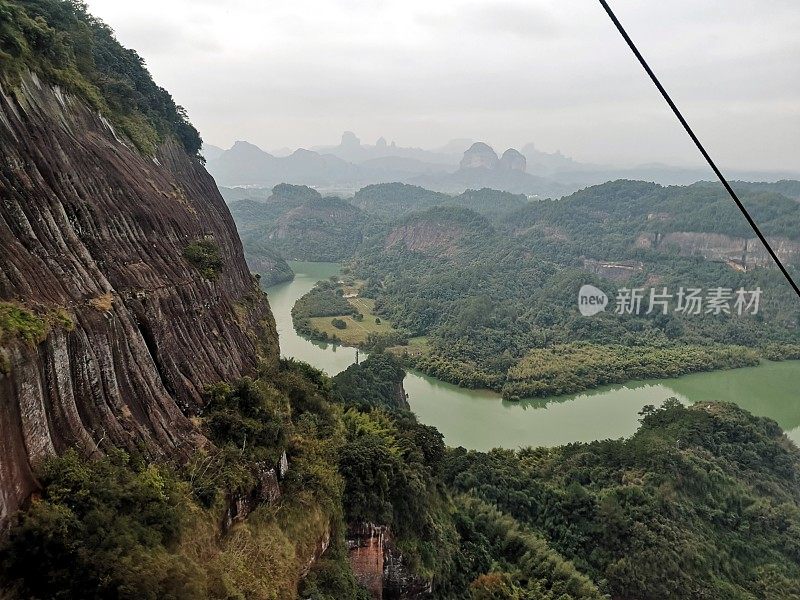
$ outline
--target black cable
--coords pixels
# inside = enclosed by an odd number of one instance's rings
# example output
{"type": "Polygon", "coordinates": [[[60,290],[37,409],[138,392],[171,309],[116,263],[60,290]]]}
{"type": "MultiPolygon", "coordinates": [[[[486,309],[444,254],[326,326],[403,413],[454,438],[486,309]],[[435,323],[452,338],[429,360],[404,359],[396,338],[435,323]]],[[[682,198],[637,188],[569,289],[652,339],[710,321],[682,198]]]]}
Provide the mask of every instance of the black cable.
{"type": "Polygon", "coordinates": [[[609,17],[674,113],[688,134],[745,217],[753,230],[798,296],[800,296],[800,289],[776,254],[767,240],[733,189],[714,162],[697,137],[684,117],[645,60],[608,4],[606,0],[599,0],[609,17]]]}

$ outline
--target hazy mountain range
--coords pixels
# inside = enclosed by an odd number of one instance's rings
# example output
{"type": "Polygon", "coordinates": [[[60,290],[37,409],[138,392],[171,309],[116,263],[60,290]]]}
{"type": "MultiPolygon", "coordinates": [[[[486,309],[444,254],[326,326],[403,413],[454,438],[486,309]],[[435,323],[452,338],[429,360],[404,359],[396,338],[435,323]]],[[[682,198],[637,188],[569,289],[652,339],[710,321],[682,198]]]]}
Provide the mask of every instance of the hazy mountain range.
{"type": "MultiPolygon", "coordinates": [[[[550,153],[539,150],[531,142],[518,150],[509,148],[499,156],[489,144],[468,139],[452,140],[442,147],[430,150],[399,146],[380,137],[375,144],[364,144],[351,132],[345,132],[339,145],[292,150],[284,148],[269,153],[246,141],[238,141],[228,150],[211,145],[202,147],[208,169],[221,187],[271,187],[280,183],[308,185],[328,193],[351,194],[365,185],[392,182],[412,183],[437,191],[457,194],[469,189],[489,188],[532,196],[555,197],[566,195],[586,186],[619,179],[630,179],[650,181],[664,185],[686,185],[698,181],[715,179],[710,170],[658,164],[646,164],[629,167],[618,167],[578,162],[560,152],[550,153]]],[[[739,171],[728,172],[729,178],[750,181],[774,181],[800,178],[800,173],[786,172],[739,171]]]]}

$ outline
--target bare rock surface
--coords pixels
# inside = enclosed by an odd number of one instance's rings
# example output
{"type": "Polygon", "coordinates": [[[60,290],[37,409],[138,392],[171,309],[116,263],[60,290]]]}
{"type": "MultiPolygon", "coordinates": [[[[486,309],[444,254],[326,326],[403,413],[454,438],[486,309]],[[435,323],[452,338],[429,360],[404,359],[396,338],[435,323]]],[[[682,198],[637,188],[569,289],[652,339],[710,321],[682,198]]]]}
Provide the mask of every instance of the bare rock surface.
{"type": "Polygon", "coordinates": [[[524,172],[526,171],[527,163],[526,157],[518,151],[512,148],[508,148],[503,154],[498,164],[498,168],[507,170],[524,172]]]}
{"type": "Polygon", "coordinates": [[[496,153],[488,144],[481,142],[476,142],[465,152],[460,163],[460,169],[482,168],[491,169],[497,168],[499,163],[499,159],[496,153]]]}
{"type": "Polygon", "coordinates": [[[0,525],[37,486],[31,469],[40,458],[76,445],[89,455],[113,444],[154,457],[184,453],[204,442],[189,419],[200,405],[203,385],[252,372],[259,357],[272,362],[278,359],[277,332],[268,304],[249,273],[232,219],[212,179],[197,158],[188,156],[179,143],[167,140],[152,157],[143,156],[83,102],[29,74],[16,88],[0,90],[0,302],[14,302],[39,315],[62,310],[72,324],[50,327],[44,342],[27,341],[7,335],[0,342],[4,358],[0,376],[0,525]],[[182,256],[186,247],[199,240],[211,240],[219,250],[222,266],[214,278],[206,278],[182,256]]]}

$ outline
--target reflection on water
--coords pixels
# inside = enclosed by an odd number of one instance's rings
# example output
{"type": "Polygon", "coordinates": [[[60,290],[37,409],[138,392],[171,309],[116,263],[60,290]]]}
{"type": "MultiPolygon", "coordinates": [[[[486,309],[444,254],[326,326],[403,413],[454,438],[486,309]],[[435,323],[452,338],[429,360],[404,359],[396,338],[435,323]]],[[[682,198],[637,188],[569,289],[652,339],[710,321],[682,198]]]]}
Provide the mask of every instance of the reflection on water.
{"type": "MultiPolygon", "coordinates": [[[[766,363],[761,366],[727,371],[694,374],[672,379],[636,382],[600,388],[588,392],[551,398],[510,402],[501,400],[497,394],[484,390],[466,390],[411,371],[404,382],[412,409],[422,422],[437,427],[449,445],[484,450],[494,447],[549,446],[628,436],[638,427],[638,414],[645,405],[658,405],[673,396],[685,403],[710,400],[733,401],[753,413],[775,419],[795,442],[800,442],[800,405],[797,391],[800,387],[800,360],[781,363],[766,363]]],[[[267,292],[277,322],[282,354],[305,361],[332,375],[340,372],[355,361],[355,349],[310,341],[296,334],[292,326],[291,309],[296,299],[311,289],[315,282],[338,272],[338,264],[292,262],[296,277],[294,281],[272,287],[267,292]]]]}

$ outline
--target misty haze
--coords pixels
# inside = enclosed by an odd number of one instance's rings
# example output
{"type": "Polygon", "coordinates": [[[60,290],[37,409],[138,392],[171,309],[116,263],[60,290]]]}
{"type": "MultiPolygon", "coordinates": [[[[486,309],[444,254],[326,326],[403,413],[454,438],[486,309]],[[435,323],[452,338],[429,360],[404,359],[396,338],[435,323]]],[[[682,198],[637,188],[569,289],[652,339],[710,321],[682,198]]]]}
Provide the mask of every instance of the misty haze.
{"type": "Polygon", "coordinates": [[[516,0],[388,1],[0,0],[0,599],[180,600],[777,600],[800,598],[800,151],[800,6],[793,0],[674,2],[516,0]]]}

